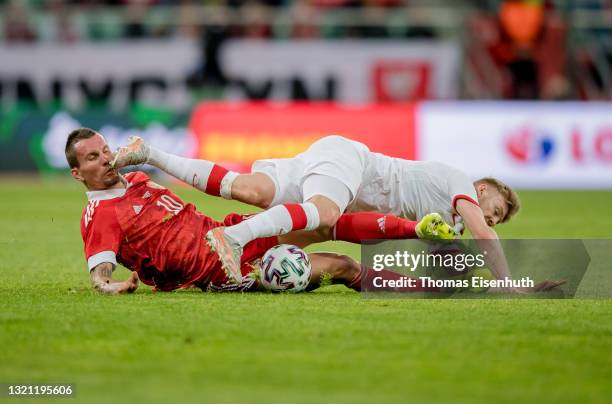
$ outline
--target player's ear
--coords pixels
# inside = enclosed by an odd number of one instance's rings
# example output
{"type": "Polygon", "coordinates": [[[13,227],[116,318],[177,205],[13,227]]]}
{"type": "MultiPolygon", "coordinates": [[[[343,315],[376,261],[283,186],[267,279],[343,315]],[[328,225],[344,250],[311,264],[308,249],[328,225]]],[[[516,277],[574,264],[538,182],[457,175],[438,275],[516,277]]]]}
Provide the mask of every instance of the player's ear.
{"type": "Polygon", "coordinates": [[[486,193],[488,186],[487,188],[487,184],[483,183],[479,183],[476,187],[477,195],[478,197],[482,197],[486,193]]]}
{"type": "Polygon", "coordinates": [[[73,178],[77,180],[77,181],[84,182],[84,177],[80,174],[80,170],[77,168],[72,168],[71,170],[71,174],[73,178]]]}

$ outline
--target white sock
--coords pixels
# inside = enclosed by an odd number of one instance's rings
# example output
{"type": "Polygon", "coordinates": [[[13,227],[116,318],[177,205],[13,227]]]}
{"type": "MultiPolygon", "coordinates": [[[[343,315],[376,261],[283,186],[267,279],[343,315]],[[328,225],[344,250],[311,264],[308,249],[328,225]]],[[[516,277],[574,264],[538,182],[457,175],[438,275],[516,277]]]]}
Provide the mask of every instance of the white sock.
{"type": "Polygon", "coordinates": [[[181,180],[204,192],[214,195],[223,197],[226,199],[231,199],[231,187],[234,180],[239,174],[235,172],[229,171],[210,161],[204,160],[190,159],[170,154],[151,147],[148,163],[181,180]]]}
{"type": "Polygon", "coordinates": [[[298,230],[313,230],[319,227],[320,220],[317,208],[313,203],[307,202],[308,203],[280,205],[271,208],[237,224],[225,228],[225,234],[238,243],[243,247],[249,242],[257,238],[285,234],[291,231],[298,230]]]}

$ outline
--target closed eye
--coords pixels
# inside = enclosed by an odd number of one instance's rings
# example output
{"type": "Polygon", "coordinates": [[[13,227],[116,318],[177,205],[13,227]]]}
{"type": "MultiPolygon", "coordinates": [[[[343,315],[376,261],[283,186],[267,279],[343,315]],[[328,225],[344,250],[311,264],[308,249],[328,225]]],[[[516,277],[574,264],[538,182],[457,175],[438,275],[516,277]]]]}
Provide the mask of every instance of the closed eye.
{"type": "Polygon", "coordinates": [[[497,217],[501,218],[499,219],[501,220],[503,216],[502,215],[502,211],[499,207],[498,209],[497,207],[496,212],[497,217]]]}

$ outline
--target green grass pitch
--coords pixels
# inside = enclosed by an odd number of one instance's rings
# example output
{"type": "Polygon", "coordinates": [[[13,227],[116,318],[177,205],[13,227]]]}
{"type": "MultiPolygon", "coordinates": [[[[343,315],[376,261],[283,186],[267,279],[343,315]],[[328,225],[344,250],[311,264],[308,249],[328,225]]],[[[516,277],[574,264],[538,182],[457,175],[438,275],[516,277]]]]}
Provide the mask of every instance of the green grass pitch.
{"type": "MultiPolygon", "coordinates": [[[[85,198],[82,186],[66,179],[38,181],[3,178],[0,183],[0,383],[74,383],[77,389],[73,402],[259,402],[276,403],[299,402],[367,403],[398,402],[608,402],[612,397],[612,300],[457,300],[367,299],[338,285],[299,295],[241,294],[207,294],[191,290],[168,293],[153,293],[143,285],[133,296],[103,296],[90,290],[78,225],[85,198]]],[[[521,192],[525,210],[515,221],[498,229],[503,237],[610,238],[612,225],[612,192],[521,192]]],[[[171,185],[185,200],[195,202],[201,210],[218,219],[231,210],[246,212],[251,208],[210,198],[189,189],[171,185]]],[[[345,244],[327,244],[316,249],[341,251],[358,258],[359,248],[345,244]]],[[[128,271],[120,268],[116,276],[127,278],[128,271]]]]}

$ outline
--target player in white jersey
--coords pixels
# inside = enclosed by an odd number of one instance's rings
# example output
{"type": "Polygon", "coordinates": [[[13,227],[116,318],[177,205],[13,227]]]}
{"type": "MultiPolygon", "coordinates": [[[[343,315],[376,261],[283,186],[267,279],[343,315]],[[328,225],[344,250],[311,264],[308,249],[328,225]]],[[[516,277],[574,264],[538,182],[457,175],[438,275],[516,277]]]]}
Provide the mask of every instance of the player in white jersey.
{"type": "MultiPolygon", "coordinates": [[[[497,240],[497,235],[491,228],[498,223],[506,221],[519,210],[519,202],[515,193],[499,181],[489,178],[472,183],[463,172],[440,163],[403,160],[372,152],[363,144],[338,136],[328,136],[315,142],[303,153],[288,159],[259,160],[254,163],[250,174],[224,172],[219,189],[209,189],[209,180],[217,175],[213,169],[214,163],[203,160],[194,160],[173,156],[145,145],[142,139],[133,139],[128,146],[119,150],[113,163],[116,168],[147,162],[208,193],[269,209],[237,225],[212,230],[207,237],[225,265],[231,268],[239,260],[242,247],[255,238],[278,235],[297,230],[317,230],[304,235],[310,242],[337,238],[342,212],[367,212],[374,211],[398,216],[407,220],[401,223],[407,237],[425,237],[452,238],[455,234],[442,219],[454,224],[460,232],[464,223],[475,238],[497,240]],[[442,217],[428,214],[437,211],[442,217]]],[[[368,228],[372,219],[384,230],[390,216],[371,216],[363,213],[349,219],[352,226],[368,228]]],[[[509,275],[500,246],[491,256],[494,274],[500,279],[509,275]]]]}
{"type": "MultiPolygon", "coordinates": [[[[355,212],[363,212],[374,211],[392,214],[406,219],[419,220],[431,212],[438,212],[447,223],[452,223],[458,232],[463,231],[462,218],[455,213],[454,205],[460,198],[477,204],[478,197],[474,185],[463,172],[444,164],[437,162],[414,161],[390,157],[382,154],[369,151],[365,145],[339,136],[329,136],[315,142],[308,150],[292,158],[284,159],[259,160],[253,163],[252,173],[264,173],[274,182],[275,190],[270,206],[310,199],[303,186],[307,177],[313,175],[323,175],[333,178],[342,184],[337,187],[326,191],[326,195],[338,205],[340,211],[355,212]]],[[[492,218],[492,224],[503,218],[492,218]]],[[[320,189],[310,193],[320,193],[320,189]]]]}

